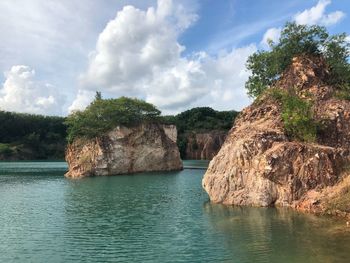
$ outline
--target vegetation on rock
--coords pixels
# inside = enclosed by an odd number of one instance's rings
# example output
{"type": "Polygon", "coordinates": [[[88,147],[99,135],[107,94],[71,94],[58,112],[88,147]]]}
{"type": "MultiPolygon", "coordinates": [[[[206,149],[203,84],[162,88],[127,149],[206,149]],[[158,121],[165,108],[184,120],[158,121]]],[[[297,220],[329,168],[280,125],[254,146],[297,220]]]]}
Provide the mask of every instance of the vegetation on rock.
{"type": "Polygon", "coordinates": [[[313,119],[312,101],[307,101],[300,98],[295,94],[286,91],[281,89],[274,88],[269,90],[269,95],[281,103],[282,107],[281,115],[286,133],[290,138],[301,141],[310,142],[315,142],[316,140],[318,123],[313,119]]]}
{"type": "Polygon", "coordinates": [[[270,50],[259,51],[248,58],[247,67],[252,73],[245,85],[249,95],[252,97],[256,97],[262,94],[264,90],[272,86],[291,63],[293,58],[302,54],[313,55],[320,55],[324,58],[329,68],[329,73],[328,84],[334,85],[340,89],[349,92],[350,86],[350,66],[348,62],[348,58],[350,53],[350,43],[346,41],[346,33],[330,36],[325,27],[317,26],[298,25],[294,23],[287,23],[283,29],[280,37],[277,43],[270,42],[270,50]]]}
{"type": "Polygon", "coordinates": [[[270,50],[259,51],[248,58],[247,67],[252,73],[246,84],[246,88],[250,96],[258,98],[256,103],[261,103],[265,95],[270,96],[278,100],[282,107],[281,115],[287,135],[292,139],[309,142],[316,142],[317,132],[321,127],[314,119],[313,114],[313,101],[312,96],[310,97],[298,94],[297,87],[278,87],[279,83],[278,81],[282,75],[293,62],[293,59],[299,57],[320,58],[320,61],[324,61],[324,70],[327,76],[323,81],[325,85],[331,85],[336,89],[334,96],[340,99],[350,100],[350,64],[347,62],[350,54],[350,45],[346,40],[346,34],[330,35],[324,27],[316,26],[298,25],[294,23],[287,23],[281,33],[281,37],[277,43],[270,42],[270,50]]]}
{"type": "Polygon", "coordinates": [[[68,128],[68,142],[72,142],[76,138],[92,138],[111,130],[118,125],[130,126],[138,124],[145,121],[154,121],[159,119],[160,111],[153,105],[142,100],[124,97],[121,97],[117,99],[102,99],[101,94],[97,92],[95,99],[84,111],[76,111],[68,116],[65,122],[68,128]]]}

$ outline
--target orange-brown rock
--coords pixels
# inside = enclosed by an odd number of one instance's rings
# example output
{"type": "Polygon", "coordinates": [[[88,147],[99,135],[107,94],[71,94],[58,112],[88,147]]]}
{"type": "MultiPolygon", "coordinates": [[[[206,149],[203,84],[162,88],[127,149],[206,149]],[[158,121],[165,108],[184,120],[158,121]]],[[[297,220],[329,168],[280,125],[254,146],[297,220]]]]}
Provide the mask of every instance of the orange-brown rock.
{"type": "Polygon", "coordinates": [[[337,99],[334,95],[334,87],[327,85],[328,71],[323,59],[319,57],[299,57],[294,59],[292,64],[275,84],[275,88],[288,90],[293,89],[300,98],[313,100],[314,119],[325,124],[317,136],[317,142],[309,143],[294,141],[287,136],[281,116],[281,104],[267,95],[243,110],[230,131],[221,149],[211,162],[202,183],[212,202],[236,205],[270,206],[275,205],[290,206],[309,211],[326,211],[326,205],[320,208],[319,203],[327,203],[322,198],[327,188],[335,187],[345,180],[347,175],[344,171],[350,161],[350,101],[337,99]]]}
{"type": "Polygon", "coordinates": [[[186,134],[187,141],[186,150],[186,159],[199,160],[210,160],[217,154],[224,142],[228,131],[212,130],[214,131],[202,132],[193,132],[186,134]]]}
{"type": "Polygon", "coordinates": [[[140,172],[181,170],[183,167],[176,141],[177,132],[175,125],[145,124],[134,127],[127,127],[121,126],[116,128],[108,133],[96,138],[88,140],[78,139],[68,146],[66,152],[66,160],[70,170],[64,175],[67,177],[77,178],[89,176],[111,175],[126,174],[140,172]]]}

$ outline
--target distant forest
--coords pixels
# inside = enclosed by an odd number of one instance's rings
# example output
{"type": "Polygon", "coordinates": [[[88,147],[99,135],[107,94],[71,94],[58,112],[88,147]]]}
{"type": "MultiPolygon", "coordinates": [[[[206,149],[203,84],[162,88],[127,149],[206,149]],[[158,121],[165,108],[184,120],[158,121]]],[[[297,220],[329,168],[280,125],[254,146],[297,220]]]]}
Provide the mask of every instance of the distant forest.
{"type": "Polygon", "coordinates": [[[49,159],[63,159],[66,145],[66,127],[63,123],[66,118],[53,116],[46,116],[0,111],[0,159],[7,160],[49,159]]]}
{"type": "Polygon", "coordinates": [[[202,132],[212,130],[228,130],[232,127],[234,119],[235,119],[239,112],[235,111],[216,111],[209,107],[199,107],[187,110],[174,116],[164,116],[163,118],[166,123],[172,124],[176,125],[179,133],[183,133],[187,131],[191,131],[202,132]]]}
{"type": "MultiPolygon", "coordinates": [[[[64,159],[64,153],[67,142],[67,118],[62,117],[37,115],[0,111],[0,160],[43,160],[48,159],[52,160],[59,159],[64,159]]],[[[201,132],[213,130],[229,130],[232,126],[234,120],[238,113],[235,111],[216,111],[208,107],[200,107],[191,109],[174,116],[162,116],[158,117],[159,122],[167,124],[173,124],[177,126],[178,132],[178,145],[181,152],[186,145],[186,133],[191,132],[201,132]]]]}

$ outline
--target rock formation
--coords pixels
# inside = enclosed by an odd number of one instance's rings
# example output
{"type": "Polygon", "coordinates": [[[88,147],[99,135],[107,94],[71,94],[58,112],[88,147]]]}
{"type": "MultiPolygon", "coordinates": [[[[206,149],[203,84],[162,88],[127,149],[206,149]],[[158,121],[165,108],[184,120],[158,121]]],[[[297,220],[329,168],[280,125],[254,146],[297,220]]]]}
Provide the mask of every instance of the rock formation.
{"type": "MultiPolygon", "coordinates": [[[[332,204],[330,192],[340,195],[345,192],[350,200],[350,182],[347,178],[347,169],[350,158],[350,101],[338,99],[335,95],[335,88],[327,84],[328,72],[324,60],[320,57],[303,57],[294,58],[292,64],[275,84],[275,88],[285,90],[293,88],[299,98],[304,99],[312,98],[313,102],[312,108],[314,119],[324,124],[322,131],[317,134],[317,142],[313,143],[300,142],[293,140],[287,136],[281,116],[281,103],[267,95],[243,110],[230,131],[221,149],[211,162],[202,182],[204,188],[208,193],[212,202],[237,205],[269,206],[273,205],[290,206],[303,210],[318,212],[328,212],[337,210],[337,204],[332,204]],[[329,189],[338,189],[335,192],[329,189]]],[[[350,210],[350,202],[344,206],[350,210]]]]}
{"type": "Polygon", "coordinates": [[[100,137],[88,140],[81,139],[75,140],[72,144],[68,145],[66,152],[66,161],[68,162],[69,170],[64,176],[75,178],[90,176],[111,175],[125,174],[152,171],[162,171],[181,170],[183,166],[176,143],[176,138],[177,134],[175,125],[143,124],[138,126],[129,128],[121,126],[100,137]]]}
{"type": "Polygon", "coordinates": [[[215,131],[203,132],[198,133],[192,132],[186,134],[187,141],[186,150],[186,159],[199,160],[210,160],[217,154],[224,142],[228,131],[213,130],[215,131]]]}

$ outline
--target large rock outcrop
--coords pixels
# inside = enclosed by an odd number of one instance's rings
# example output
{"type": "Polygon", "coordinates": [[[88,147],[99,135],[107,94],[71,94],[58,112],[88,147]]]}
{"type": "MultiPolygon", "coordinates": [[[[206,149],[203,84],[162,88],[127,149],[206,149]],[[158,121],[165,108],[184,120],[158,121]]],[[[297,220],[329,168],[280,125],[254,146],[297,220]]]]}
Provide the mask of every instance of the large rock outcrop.
{"type": "Polygon", "coordinates": [[[191,132],[186,134],[187,141],[186,148],[186,159],[199,160],[210,160],[217,154],[224,142],[228,131],[212,130],[214,131],[202,132],[191,132]]]}
{"type": "Polygon", "coordinates": [[[66,152],[66,161],[68,162],[69,170],[64,176],[75,178],[90,176],[113,175],[153,171],[162,171],[181,170],[183,167],[178,148],[176,144],[177,131],[175,125],[145,124],[134,127],[127,127],[121,126],[100,137],[89,140],[79,139],[68,145],[66,152]]]}
{"type": "MultiPolygon", "coordinates": [[[[294,59],[292,64],[275,84],[275,88],[287,90],[292,88],[301,99],[313,99],[313,108],[314,118],[323,124],[322,131],[317,134],[317,143],[305,143],[292,140],[287,136],[281,116],[281,103],[267,95],[243,110],[230,131],[222,148],[211,162],[202,183],[212,202],[237,205],[269,206],[273,205],[292,206],[299,209],[313,211],[325,211],[327,201],[323,193],[342,184],[346,181],[346,172],[350,158],[350,101],[338,99],[334,96],[335,92],[334,87],[327,85],[328,72],[324,60],[319,57],[299,57],[294,59]]],[[[349,189],[348,193],[350,198],[350,187],[344,186],[343,191],[349,189]]]]}

